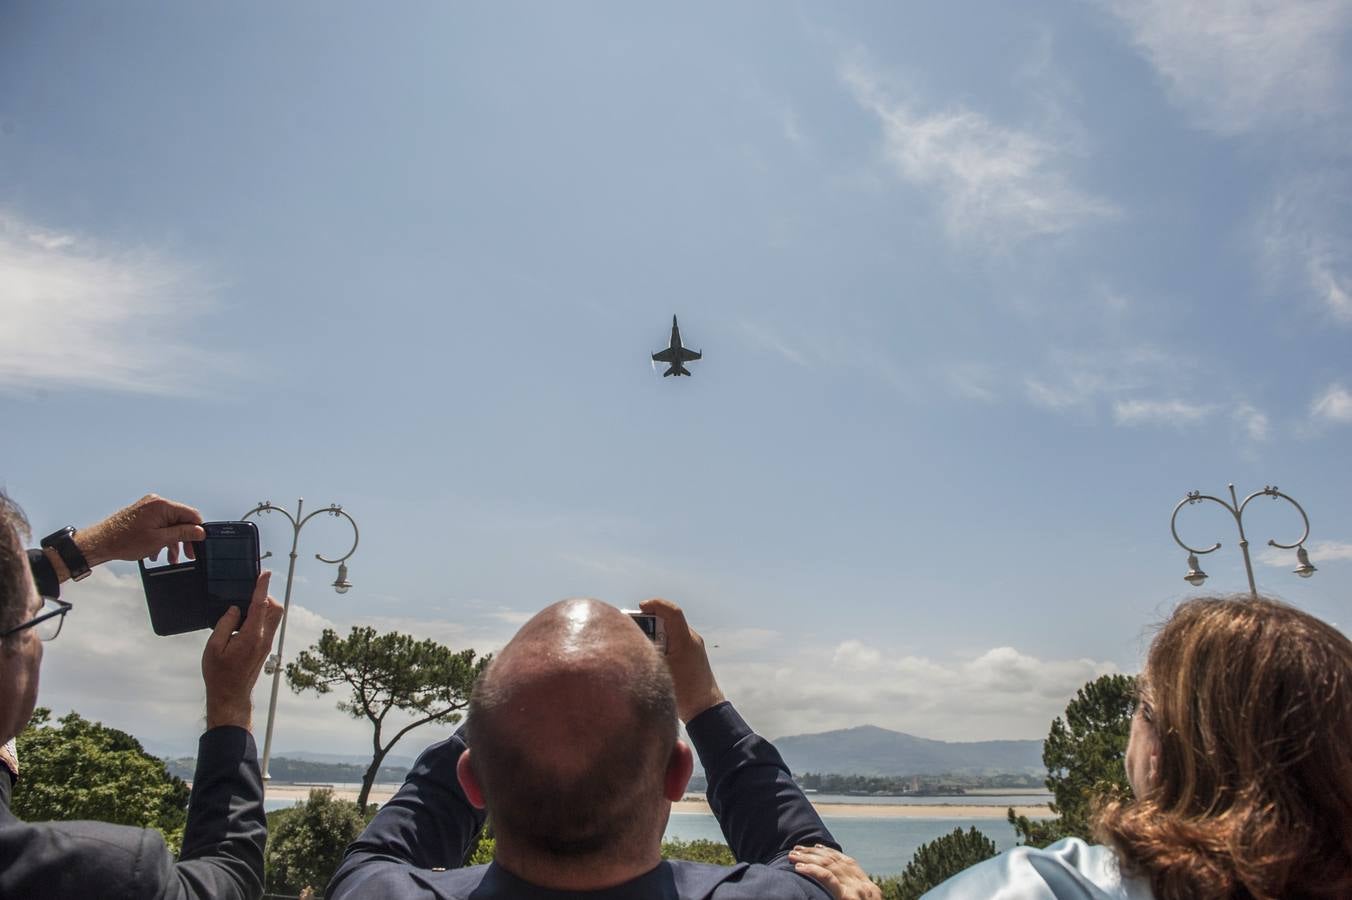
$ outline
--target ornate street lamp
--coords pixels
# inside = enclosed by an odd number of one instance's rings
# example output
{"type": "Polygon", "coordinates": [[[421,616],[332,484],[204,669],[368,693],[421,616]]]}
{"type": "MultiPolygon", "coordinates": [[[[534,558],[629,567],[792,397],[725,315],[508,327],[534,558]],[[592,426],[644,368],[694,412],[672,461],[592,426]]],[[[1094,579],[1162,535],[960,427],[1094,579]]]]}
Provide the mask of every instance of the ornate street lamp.
{"type": "MultiPolygon", "coordinates": [[[[359,542],[359,532],[355,521],[338,503],[316,510],[302,517],[303,497],[297,500],[297,508],[295,516],[268,501],[261,502],[241,518],[246,519],[254,514],[278,512],[288,520],[293,530],[293,540],[290,552],[283,607],[283,617],[278,631],[276,652],[268,657],[264,672],[272,676],[272,682],[261,767],[264,780],[270,779],[269,766],[276,708],[282,670],[282,654],[292,589],[300,533],[305,524],[317,515],[326,514],[347,519],[353,530],[353,543],[345,555],[331,560],[317,553],[314,557],[324,563],[339,565],[338,574],[332,586],[341,595],[351,588],[346,561],[354,554],[359,542]]],[[[270,550],[262,559],[272,556],[270,550]]]]}
{"type": "Polygon", "coordinates": [[[1247,496],[1242,502],[1238,501],[1234,485],[1230,483],[1229,488],[1231,499],[1229,503],[1220,498],[1191,491],[1175,507],[1171,521],[1171,531],[1176,542],[1189,553],[1187,561],[1189,569],[1183,578],[1194,586],[1200,586],[1208,576],[1200,567],[1198,556],[1213,552],[1222,546],[1219,542],[1206,549],[1194,548],[1182,541],[1177,532],[1176,521],[1178,514],[1184,507],[1204,501],[1212,501],[1224,507],[1234,517],[1239,533],[1239,544],[1242,554],[1251,594],[1256,599],[1258,595],[1247,540],[1243,526],[1243,515],[1250,501],[1261,496],[1284,499],[1293,505],[1301,515],[1304,527],[1301,537],[1295,543],[1285,544],[1269,539],[1268,544],[1273,547],[1296,550],[1298,566],[1293,572],[1302,577],[1309,577],[1317,570],[1309,561],[1308,554],[1303,545],[1309,535],[1309,523],[1307,515],[1299,503],[1273,486],[1268,486],[1247,496]]]}

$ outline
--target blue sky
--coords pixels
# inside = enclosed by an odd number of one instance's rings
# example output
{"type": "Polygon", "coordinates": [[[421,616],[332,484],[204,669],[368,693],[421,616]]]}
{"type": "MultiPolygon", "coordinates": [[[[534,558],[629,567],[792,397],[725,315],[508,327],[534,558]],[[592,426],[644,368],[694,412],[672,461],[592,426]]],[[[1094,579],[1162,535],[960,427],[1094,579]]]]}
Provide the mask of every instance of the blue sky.
{"type": "MultiPolygon", "coordinates": [[[[90,521],[149,490],[193,502],[211,519],[234,518],[261,500],[345,505],[363,529],[345,597],[312,554],[343,552],[349,537],[339,522],[318,520],[303,534],[288,652],[330,627],[370,623],[490,651],[552,599],[586,593],[626,606],[655,593],[678,600],[707,634],[726,690],[769,735],[871,723],[937,738],[1040,737],[1077,686],[1102,671],[1135,671],[1152,623],[1189,592],[1167,518],[1186,490],[1283,488],[1309,510],[1316,578],[1295,579],[1292,554],[1259,556],[1260,585],[1334,622],[1345,622],[1352,570],[1348,444],[1352,431],[1352,214],[1350,10],[1345,3],[1105,2],[826,7],[812,4],[407,4],[397,10],[315,3],[166,6],[9,3],[0,16],[0,414],[11,424],[0,478],[42,532],[90,521]],[[672,312],[704,357],[690,379],[661,379],[646,358],[664,344],[672,312]]],[[[77,607],[45,665],[43,702],[105,719],[167,746],[190,746],[200,723],[196,638],[150,637],[133,568],[121,567],[71,590],[77,607]]],[[[283,697],[276,747],[362,751],[366,733],[323,700],[283,697]]],[[[1204,561],[1217,590],[1245,586],[1233,525],[1222,511],[1193,509],[1180,521],[1189,540],[1226,545],[1204,561]]],[[[1298,537],[1298,515],[1267,500],[1245,518],[1254,545],[1298,537]]],[[[265,522],[265,543],[282,555],[287,534],[265,522]]]]}

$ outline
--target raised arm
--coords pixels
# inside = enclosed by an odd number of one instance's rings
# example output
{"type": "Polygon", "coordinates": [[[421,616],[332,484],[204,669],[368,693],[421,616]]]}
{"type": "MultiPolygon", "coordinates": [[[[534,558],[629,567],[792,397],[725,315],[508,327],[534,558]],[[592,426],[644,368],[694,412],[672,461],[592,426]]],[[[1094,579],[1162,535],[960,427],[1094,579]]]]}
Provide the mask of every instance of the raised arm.
{"type": "Polygon", "coordinates": [[[641,604],[642,611],[660,617],[667,635],[667,658],[675,683],[678,712],[699,755],[708,780],[708,800],[735,857],[742,862],[760,863],[793,870],[788,855],[795,845],[823,845],[840,848],[794,780],[775,747],[767,740],[755,734],[725,698],[711,670],[702,638],[688,625],[680,608],[668,601],[654,598],[641,604]]]}
{"type": "Polygon", "coordinates": [[[385,896],[382,878],[406,880],[408,865],[424,869],[453,868],[461,866],[476,835],[483,826],[484,814],[468,802],[456,776],[457,762],[465,747],[463,727],[454,735],[425,749],[409,772],[399,791],[383,806],[357,840],[350,845],[325,894],[331,899],[359,896],[366,897],[385,896]]]}
{"type": "MultiPolygon", "coordinates": [[[[183,554],[190,558],[194,555],[192,541],[205,539],[201,514],[193,507],[152,494],[148,494],[97,523],[74,531],[70,539],[74,553],[90,569],[112,560],[134,561],[156,556],[167,547],[169,562],[177,562],[181,546],[183,554]]],[[[70,579],[72,574],[58,549],[53,546],[29,551],[30,564],[41,596],[57,597],[60,593],[60,584],[70,579]]]]}
{"type": "Polygon", "coordinates": [[[181,851],[167,898],[257,898],[263,890],[263,855],[266,833],[261,774],[252,735],[252,691],[281,620],[282,608],[268,595],[271,573],[264,571],[256,583],[247,617],[242,622],[239,608],[231,606],[214,627],[203,652],[202,669],[206,695],[207,731],[200,740],[198,760],[181,851]]]}

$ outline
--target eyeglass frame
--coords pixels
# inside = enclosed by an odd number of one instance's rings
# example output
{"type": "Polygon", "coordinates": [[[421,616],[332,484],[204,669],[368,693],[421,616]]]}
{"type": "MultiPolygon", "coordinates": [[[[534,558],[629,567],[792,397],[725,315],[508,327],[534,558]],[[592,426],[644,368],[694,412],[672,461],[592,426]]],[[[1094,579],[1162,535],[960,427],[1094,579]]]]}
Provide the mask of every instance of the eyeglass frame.
{"type": "MultiPolygon", "coordinates": [[[[6,638],[21,631],[35,627],[55,617],[63,617],[73,608],[73,604],[58,598],[43,597],[44,605],[48,602],[58,604],[59,608],[42,613],[12,628],[0,633],[0,639],[6,638]]],[[[39,638],[43,640],[54,640],[60,633],[62,623],[58,624],[57,631],[49,638],[39,638]]]]}

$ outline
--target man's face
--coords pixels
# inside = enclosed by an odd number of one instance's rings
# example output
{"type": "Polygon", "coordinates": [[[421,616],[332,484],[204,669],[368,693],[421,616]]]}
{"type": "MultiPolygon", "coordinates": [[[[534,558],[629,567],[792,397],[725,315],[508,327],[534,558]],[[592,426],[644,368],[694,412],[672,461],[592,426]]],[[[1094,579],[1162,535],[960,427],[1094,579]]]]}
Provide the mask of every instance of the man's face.
{"type": "MultiPolygon", "coordinates": [[[[19,734],[27,724],[36,705],[43,648],[36,629],[29,628],[0,641],[0,744],[19,734]]],[[[25,579],[26,596],[20,621],[25,621],[36,615],[42,607],[42,601],[30,579],[25,579]]]]}

